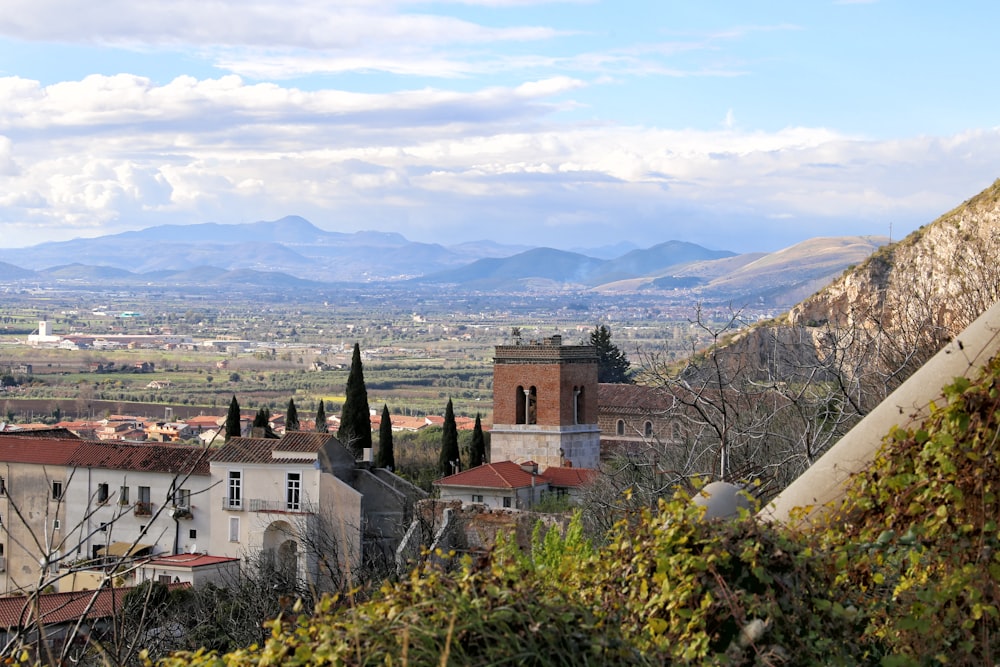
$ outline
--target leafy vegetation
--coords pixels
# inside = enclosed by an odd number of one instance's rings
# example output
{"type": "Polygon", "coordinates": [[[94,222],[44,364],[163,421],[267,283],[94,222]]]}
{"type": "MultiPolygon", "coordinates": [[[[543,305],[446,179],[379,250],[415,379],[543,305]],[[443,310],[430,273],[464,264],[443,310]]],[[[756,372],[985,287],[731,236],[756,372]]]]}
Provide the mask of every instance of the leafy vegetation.
{"type": "Polygon", "coordinates": [[[604,383],[628,383],[632,381],[632,374],[629,361],[625,354],[612,342],[610,329],[605,325],[598,325],[589,335],[589,344],[597,347],[598,357],[598,381],[604,383]]]}
{"type": "Polygon", "coordinates": [[[453,559],[451,572],[428,561],[404,580],[384,585],[379,595],[363,604],[328,598],[314,612],[281,616],[270,624],[271,635],[264,643],[223,656],[212,653],[178,654],[162,662],[163,667],[247,664],[462,665],[712,664],[721,665],[873,665],[994,664],[1000,652],[998,515],[996,453],[1000,399],[1000,359],[994,359],[977,382],[958,380],[946,389],[944,401],[920,427],[890,432],[872,469],[858,476],[829,522],[810,524],[801,532],[761,523],[747,513],[734,520],[704,521],[700,509],[682,496],[617,524],[598,546],[584,538],[578,515],[564,534],[538,529],[527,553],[504,541],[485,557],[453,559]]]}

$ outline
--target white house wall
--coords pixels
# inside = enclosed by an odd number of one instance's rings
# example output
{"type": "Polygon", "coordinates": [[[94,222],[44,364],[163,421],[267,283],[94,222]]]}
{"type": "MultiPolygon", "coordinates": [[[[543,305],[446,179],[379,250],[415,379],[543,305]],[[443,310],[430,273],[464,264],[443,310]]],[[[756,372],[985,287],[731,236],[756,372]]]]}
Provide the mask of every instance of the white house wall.
{"type": "Polygon", "coordinates": [[[212,510],[207,491],[212,480],[206,475],[179,475],[161,472],[141,472],[91,468],[76,468],[66,488],[66,526],[72,532],[78,558],[91,558],[95,549],[114,542],[137,543],[155,545],[152,554],[172,554],[176,546],[179,552],[207,549],[212,510]],[[174,520],[168,511],[173,507],[170,496],[175,481],[178,488],[190,491],[191,518],[174,520]],[[139,487],[150,487],[151,515],[136,515],[135,510],[139,497],[139,487]],[[108,500],[102,504],[98,502],[98,489],[101,483],[108,485],[108,500]],[[128,504],[121,504],[121,487],[128,487],[128,504]],[[191,537],[191,530],[195,531],[195,537],[191,537]]]}

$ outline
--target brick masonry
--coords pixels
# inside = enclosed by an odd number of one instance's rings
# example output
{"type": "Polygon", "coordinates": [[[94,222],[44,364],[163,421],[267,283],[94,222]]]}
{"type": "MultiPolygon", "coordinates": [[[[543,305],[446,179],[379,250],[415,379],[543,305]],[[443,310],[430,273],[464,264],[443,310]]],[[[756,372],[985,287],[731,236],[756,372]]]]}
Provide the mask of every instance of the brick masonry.
{"type": "Polygon", "coordinates": [[[560,337],[554,337],[539,343],[497,347],[494,362],[494,388],[493,425],[491,432],[491,462],[509,460],[519,463],[530,460],[540,464],[541,469],[570,462],[576,467],[596,468],[599,462],[600,444],[600,431],[598,427],[597,352],[593,346],[562,346],[560,337]],[[533,387],[537,402],[534,422],[518,412],[518,402],[524,391],[533,387]]]}

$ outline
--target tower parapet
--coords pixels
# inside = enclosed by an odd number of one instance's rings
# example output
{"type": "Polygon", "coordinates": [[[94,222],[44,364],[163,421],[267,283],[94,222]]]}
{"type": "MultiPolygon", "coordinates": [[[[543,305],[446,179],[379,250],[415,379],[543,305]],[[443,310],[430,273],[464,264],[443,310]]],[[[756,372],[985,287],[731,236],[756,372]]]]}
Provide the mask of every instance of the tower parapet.
{"type": "Polygon", "coordinates": [[[553,336],[540,342],[518,345],[504,345],[495,347],[493,392],[494,396],[493,425],[491,432],[491,463],[509,460],[518,463],[533,461],[542,468],[568,465],[595,469],[599,464],[600,444],[597,397],[598,355],[595,347],[588,345],[563,346],[561,336],[553,336]]]}

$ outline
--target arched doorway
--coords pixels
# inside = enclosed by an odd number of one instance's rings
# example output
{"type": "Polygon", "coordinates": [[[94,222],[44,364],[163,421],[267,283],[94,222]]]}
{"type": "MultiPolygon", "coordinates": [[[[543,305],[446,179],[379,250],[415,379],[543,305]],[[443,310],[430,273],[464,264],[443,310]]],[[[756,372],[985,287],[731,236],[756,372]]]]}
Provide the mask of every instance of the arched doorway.
{"type": "Polygon", "coordinates": [[[299,560],[299,546],[296,534],[291,525],[285,521],[275,521],[268,526],[264,533],[263,541],[262,566],[271,570],[276,579],[276,584],[284,588],[294,588],[300,575],[299,560]]]}

